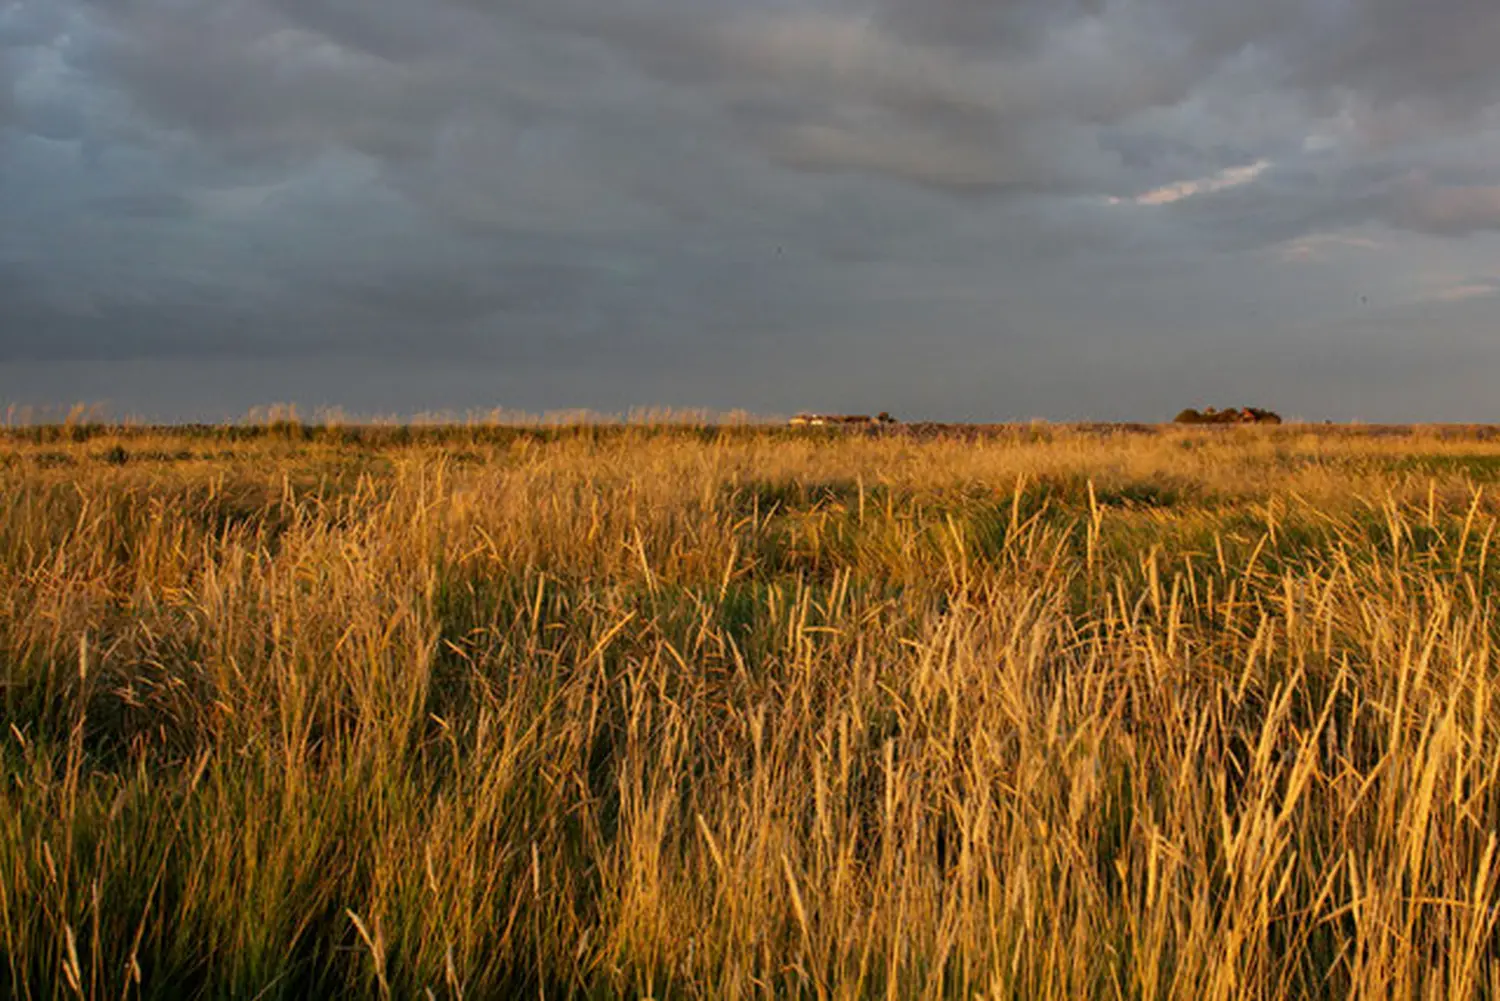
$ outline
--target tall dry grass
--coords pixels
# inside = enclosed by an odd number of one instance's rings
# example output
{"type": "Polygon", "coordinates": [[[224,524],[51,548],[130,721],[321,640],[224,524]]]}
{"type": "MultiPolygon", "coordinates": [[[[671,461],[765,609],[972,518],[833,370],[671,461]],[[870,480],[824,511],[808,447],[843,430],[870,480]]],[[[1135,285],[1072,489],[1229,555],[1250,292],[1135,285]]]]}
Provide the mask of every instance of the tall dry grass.
{"type": "Polygon", "coordinates": [[[886,997],[1108,998],[1456,997],[1500,995],[1496,837],[1500,814],[1500,702],[1493,694],[1500,447],[1474,441],[1316,434],[1296,428],[1110,437],[1043,428],[977,442],[628,428],[573,435],[331,436],[285,433],[13,433],[0,447],[0,650],[4,715],[0,812],[0,993],[17,997],[886,997]]]}

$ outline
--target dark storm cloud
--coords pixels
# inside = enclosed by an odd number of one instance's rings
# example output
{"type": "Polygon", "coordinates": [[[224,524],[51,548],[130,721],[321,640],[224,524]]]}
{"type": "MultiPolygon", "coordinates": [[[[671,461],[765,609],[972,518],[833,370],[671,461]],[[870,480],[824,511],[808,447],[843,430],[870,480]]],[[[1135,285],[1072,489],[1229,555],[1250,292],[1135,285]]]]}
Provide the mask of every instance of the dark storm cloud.
{"type": "Polygon", "coordinates": [[[1023,0],[1008,2],[989,0],[887,0],[879,8],[881,22],[897,34],[934,44],[1005,51],[1023,51],[1035,45],[1047,31],[1083,17],[1098,17],[1104,10],[1104,0],[1023,0]]]}
{"type": "Polygon", "coordinates": [[[194,5],[136,4],[112,12],[92,50],[82,57],[159,123],[189,130],[195,138],[220,144],[231,158],[270,157],[346,148],[392,157],[414,154],[423,135],[414,126],[441,113],[442,106],[431,102],[428,89],[411,87],[414,70],[309,31],[299,31],[294,22],[270,5],[194,5]]]}
{"type": "MultiPolygon", "coordinates": [[[[267,1],[229,7],[146,2],[114,8],[87,59],[156,119],[220,143],[235,157],[290,155],[346,147],[397,163],[430,155],[446,122],[476,115],[490,133],[571,121],[597,135],[612,118],[635,119],[617,142],[721,123],[774,163],[798,170],[874,175],[961,193],[1118,190],[1172,180],[1098,131],[1151,109],[1172,108],[1223,85],[1225,66],[1253,56],[1258,90],[1288,89],[1312,111],[1336,109],[1350,118],[1356,141],[1386,145],[1413,115],[1429,127],[1450,116],[1454,128],[1494,95],[1500,16],[1473,0],[1414,5],[1393,2],[1133,3],[948,0],[892,0],[874,8],[846,3],[712,4],[643,0],[607,5],[579,0],[509,4],[432,4],[267,1]],[[658,87],[629,76],[610,53],[638,65],[658,87]]],[[[1136,139],[1177,143],[1207,168],[1232,165],[1235,152],[1199,140],[1192,121],[1179,121],[1180,134],[1136,139]]]]}
{"type": "Polygon", "coordinates": [[[120,218],[161,219],[180,219],[188,217],[192,211],[190,203],[177,193],[154,191],[137,191],[128,193],[96,196],[85,201],[84,206],[93,213],[120,218]]]}
{"type": "MultiPolygon", "coordinates": [[[[1101,372],[1140,356],[1139,346],[1230,335],[1249,300],[1264,304],[1250,328],[1278,331],[1339,319],[1324,298],[1371,280],[1420,300],[1434,248],[1456,247],[1446,269],[1461,276],[1494,274],[1492,234],[1500,222],[1500,8],[1488,0],[440,0],[119,0],[0,0],[0,394],[19,383],[22,363],[64,366],[71,359],[324,361],[331,372],[350,354],[396,371],[429,357],[459,368],[523,371],[539,398],[563,385],[661,387],[660,372],[698,376],[731,403],[792,408],[811,385],[858,407],[862,391],[987,415],[986,363],[1021,402],[1027,389],[1096,357],[1101,372]],[[794,357],[804,382],[766,375],[775,357],[794,357]]],[[[1473,278],[1430,280],[1464,323],[1489,306],[1473,278]]]]}
{"type": "Polygon", "coordinates": [[[1500,49],[1500,8],[1487,0],[1426,0],[1420,4],[1400,0],[1365,0],[1334,5],[1336,12],[1325,18],[1323,30],[1298,49],[1297,79],[1303,86],[1352,89],[1377,105],[1413,100],[1434,101],[1433,111],[1459,113],[1477,109],[1494,100],[1500,89],[1500,73],[1493,54],[1500,49]]]}

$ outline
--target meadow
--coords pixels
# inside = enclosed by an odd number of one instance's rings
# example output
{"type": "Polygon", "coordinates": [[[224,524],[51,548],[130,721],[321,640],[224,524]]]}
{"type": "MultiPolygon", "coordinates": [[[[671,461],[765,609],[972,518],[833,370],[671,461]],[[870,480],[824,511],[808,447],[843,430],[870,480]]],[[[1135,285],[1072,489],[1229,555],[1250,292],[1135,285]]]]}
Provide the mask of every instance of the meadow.
{"type": "Polygon", "coordinates": [[[1348,998],[1500,997],[1500,693],[1499,689],[1500,441],[1467,429],[1014,427],[980,435],[845,432],[752,427],[342,428],[279,425],[183,428],[41,427],[0,429],[0,995],[18,998],[1348,998]]]}

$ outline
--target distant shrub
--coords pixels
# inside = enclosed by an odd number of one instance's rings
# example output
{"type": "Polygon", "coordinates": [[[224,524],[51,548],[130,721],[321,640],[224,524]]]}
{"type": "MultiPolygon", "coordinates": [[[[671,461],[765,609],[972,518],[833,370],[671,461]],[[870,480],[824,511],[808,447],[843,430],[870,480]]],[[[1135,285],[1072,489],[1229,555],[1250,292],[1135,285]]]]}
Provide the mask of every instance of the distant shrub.
{"type": "Polygon", "coordinates": [[[1274,412],[1255,407],[1231,408],[1220,411],[1213,407],[1209,407],[1202,411],[1190,408],[1182,411],[1174,418],[1174,423],[1188,424],[1282,424],[1282,418],[1274,412]]]}
{"type": "Polygon", "coordinates": [[[1244,412],[1250,415],[1254,423],[1278,425],[1282,423],[1282,419],[1280,415],[1274,412],[1251,407],[1252,408],[1245,408],[1244,412]]]}

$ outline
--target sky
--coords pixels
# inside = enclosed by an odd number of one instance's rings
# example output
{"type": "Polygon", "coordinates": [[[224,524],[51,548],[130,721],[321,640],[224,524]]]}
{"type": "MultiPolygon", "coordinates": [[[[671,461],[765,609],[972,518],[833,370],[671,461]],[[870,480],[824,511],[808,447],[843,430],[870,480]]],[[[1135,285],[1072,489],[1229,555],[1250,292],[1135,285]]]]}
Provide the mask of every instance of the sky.
{"type": "Polygon", "coordinates": [[[1165,420],[1185,406],[1261,405],[1304,420],[1500,422],[1500,4],[1490,0],[298,0],[0,0],[0,408],[96,403],[114,417],[219,421],[274,402],[357,415],[671,407],[786,415],[801,410],[875,412],[935,420],[1165,420]]]}

